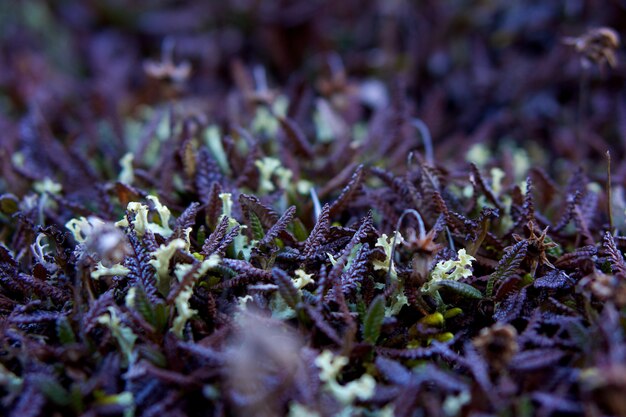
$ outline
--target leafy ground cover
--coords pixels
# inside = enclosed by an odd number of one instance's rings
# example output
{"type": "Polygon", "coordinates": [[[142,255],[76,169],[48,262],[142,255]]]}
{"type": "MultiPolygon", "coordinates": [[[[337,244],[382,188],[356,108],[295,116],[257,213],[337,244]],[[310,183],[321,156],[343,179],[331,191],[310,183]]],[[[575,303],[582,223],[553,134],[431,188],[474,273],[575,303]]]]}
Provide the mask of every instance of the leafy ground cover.
{"type": "Polygon", "coordinates": [[[626,416],[626,246],[625,181],[626,105],[619,37],[626,22],[626,6],[620,1],[482,2],[324,1],[31,1],[0,3],[0,172],[0,405],[3,415],[18,416],[483,416],[626,416]]]}

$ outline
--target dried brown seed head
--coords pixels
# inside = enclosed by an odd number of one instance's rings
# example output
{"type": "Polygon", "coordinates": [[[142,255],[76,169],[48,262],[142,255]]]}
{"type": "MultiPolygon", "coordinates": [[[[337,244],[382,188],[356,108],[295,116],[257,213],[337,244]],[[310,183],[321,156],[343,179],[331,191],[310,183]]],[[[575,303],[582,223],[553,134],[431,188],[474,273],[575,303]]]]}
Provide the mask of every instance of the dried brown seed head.
{"type": "Polygon", "coordinates": [[[517,330],[512,325],[508,324],[497,323],[490,327],[482,329],[479,335],[473,339],[473,344],[478,350],[488,361],[493,370],[497,372],[505,368],[508,364],[514,355],[518,352],[519,348],[517,341],[517,330]]]}
{"type": "Polygon", "coordinates": [[[573,46],[581,56],[582,63],[586,67],[595,64],[601,66],[606,62],[611,68],[617,65],[616,51],[620,44],[620,38],[618,33],[613,29],[606,27],[592,28],[580,36],[575,38],[565,38],[563,43],[573,46]]]}

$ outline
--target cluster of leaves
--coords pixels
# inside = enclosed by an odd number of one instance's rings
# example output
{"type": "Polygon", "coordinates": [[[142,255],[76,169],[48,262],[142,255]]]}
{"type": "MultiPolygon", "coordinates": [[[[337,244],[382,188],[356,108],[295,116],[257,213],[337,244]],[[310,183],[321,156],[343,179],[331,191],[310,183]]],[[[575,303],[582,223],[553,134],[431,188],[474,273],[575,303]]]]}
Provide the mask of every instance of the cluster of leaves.
{"type": "MultiPolygon", "coordinates": [[[[7,96],[6,136],[0,149],[0,412],[13,416],[66,415],[182,416],[186,415],[325,416],[502,415],[625,415],[626,271],[622,187],[605,192],[606,178],[594,170],[568,170],[556,180],[530,160],[522,147],[493,150],[478,140],[497,131],[488,122],[454,158],[444,159],[461,140],[455,139],[433,147],[425,122],[415,118],[400,82],[390,89],[383,82],[348,76],[334,57],[314,89],[301,82],[281,90],[269,88],[263,69],[233,63],[231,73],[236,85],[202,99],[186,91],[190,67],[174,61],[166,44],[162,62],[144,65],[160,97],[144,97],[152,106],[131,105],[123,118],[88,106],[84,108],[63,98],[66,114],[49,103],[59,96],[43,87],[14,85],[7,96]]],[[[368,2],[364,22],[382,12],[368,2]]],[[[293,15],[309,15],[316,7],[292,8],[293,15]]],[[[114,1],[101,18],[116,20],[114,1]]],[[[446,132],[430,115],[437,137],[446,132]]],[[[456,4],[449,13],[453,17],[466,9],[456,4]]],[[[283,12],[266,9],[266,20],[283,12]]],[[[513,10],[496,5],[505,15],[513,10]]]]}

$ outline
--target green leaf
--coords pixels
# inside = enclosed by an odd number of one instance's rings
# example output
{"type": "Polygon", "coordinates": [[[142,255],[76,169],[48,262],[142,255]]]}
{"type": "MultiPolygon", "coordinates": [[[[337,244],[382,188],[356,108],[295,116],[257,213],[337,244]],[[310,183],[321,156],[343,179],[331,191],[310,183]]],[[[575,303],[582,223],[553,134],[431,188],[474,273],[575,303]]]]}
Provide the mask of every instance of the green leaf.
{"type": "Polygon", "coordinates": [[[146,293],[142,285],[135,286],[136,290],[134,302],[134,306],[135,310],[139,312],[144,318],[149,323],[156,326],[156,318],[154,308],[152,304],[147,297],[146,293]]]}
{"type": "Polygon", "coordinates": [[[163,333],[167,328],[169,319],[170,309],[167,305],[163,304],[157,304],[154,308],[155,320],[154,324],[157,330],[163,333]]]}
{"type": "Polygon", "coordinates": [[[307,241],[306,240],[309,235],[309,233],[306,228],[302,222],[299,218],[295,218],[293,222],[292,223],[292,230],[295,237],[299,242],[302,242],[307,241]]]}
{"type": "Polygon", "coordinates": [[[57,320],[56,326],[57,336],[60,342],[64,345],[75,343],[76,341],[75,335],[71,326],[69,322],[66,317],[62,317],[57,320]]]}
{"type": "Polygon", "coordinates": [[[47,375],[40,375],[36,380],[37,387],[44,395],[47,399],[58,405],[62,406],[66,406],[70,404],[71,400],[70,396],[67,390],[52,377],[47,375]]]}
{"type": "Polygon", "coordinates": [[[279,268],[273,268],[272,274],[278,287],[279,293],[286,303],[290,307],[295,310],[300,300],[300,296],[290,277],[288,276],[286,272],[279,268]]]}
{"type": "Polygon", "coordinates": [[[385,315],[385,300],[383,296],[379,295],[372,301],[364,318],[363,331],[363,336],[365,341],[372,344],[375,344],[380,334],[380,332],[385,315]]]}
{"type": "Polygon", "coordinates": [[[261,240],[265,235],[265,231],[264,233],[263,227],[259,218],[254,212],[250,211],[249,216],[250,224],[253,236],[253,240],[254,239],[258,241],[261,240]]]}
{"type": "Polygon", "coordinates": [[[446,288],[454,292],[467,298],[481,299],[483,296],[479,290],[468,284],[457,281],[451,280],[442,280],[437,282],[437,286],[440,288],[446,288]]]}

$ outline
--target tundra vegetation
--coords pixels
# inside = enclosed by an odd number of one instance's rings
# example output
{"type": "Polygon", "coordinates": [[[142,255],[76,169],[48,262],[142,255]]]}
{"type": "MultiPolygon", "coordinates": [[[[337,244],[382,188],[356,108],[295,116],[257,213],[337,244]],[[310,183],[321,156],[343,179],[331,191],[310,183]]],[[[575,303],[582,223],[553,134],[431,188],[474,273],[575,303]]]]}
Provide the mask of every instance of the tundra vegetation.
{"type": "Polygon", "coordinates": [[[626,196],[626,105],[619,33],[626,29],[626,6],[621,1],[325,1],[27,0],[0,4],[0,414],[9,416],[397,416],[626,416],[626,196]]]}

